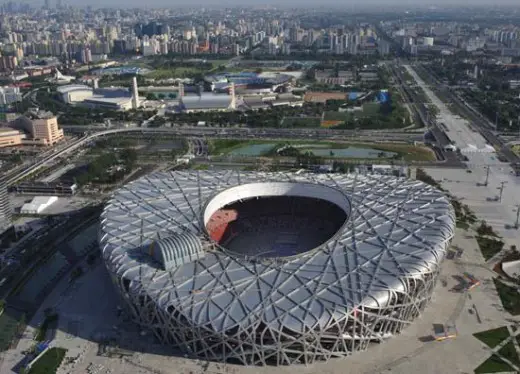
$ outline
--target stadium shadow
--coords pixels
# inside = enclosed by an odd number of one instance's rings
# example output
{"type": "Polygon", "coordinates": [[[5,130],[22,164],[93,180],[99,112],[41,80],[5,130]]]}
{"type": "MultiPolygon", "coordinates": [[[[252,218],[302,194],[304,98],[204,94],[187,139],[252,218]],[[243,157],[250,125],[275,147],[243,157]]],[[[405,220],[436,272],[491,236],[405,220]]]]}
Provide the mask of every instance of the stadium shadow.
{"type": "MultiPolygon", "coordinates": [[[[181,357],[187,357],[183,352],[171,346],[162,345],[150,332],[142,330],[132,321],[103,264],[99,261],[87,269],[83,275],[69,285],[68,274],[63,276],[59,283],[40,305],[35,305],[21,302],[15,297],[8,298],[4,312],[0,317],[0,352],[9,349],[14,349],[26,351],[36,344],[35,335],[42,327],[44,319],[44,310],[50,307],[58,315],[57,328],[48,328],[43,341],[49,341],[55,346],[72,349],[87,342],[98,344],[97,354],[101,356],[114,357],[128,356],[135,352],[181,357]],[[78,339],[85,340],[82,344],[78,339]]],[[[14,365],[13,370],[27,365],[27,355],[14,365]]]]}

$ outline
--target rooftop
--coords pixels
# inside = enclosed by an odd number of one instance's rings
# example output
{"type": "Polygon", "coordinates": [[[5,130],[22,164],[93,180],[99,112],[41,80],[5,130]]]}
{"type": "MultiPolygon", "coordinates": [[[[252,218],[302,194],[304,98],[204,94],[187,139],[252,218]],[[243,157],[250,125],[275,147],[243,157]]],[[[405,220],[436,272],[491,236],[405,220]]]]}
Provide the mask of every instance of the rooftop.
{"type": "Polygon", "coordinates": [[[232,97],[230,95],[224,94],[220,95],[216,94],[203,94],[200,96],[196,95],[190,96],[185,96],[181,98],[181,105],[186,109],[195,109],[226,108],[230,105],[232,97]]]}

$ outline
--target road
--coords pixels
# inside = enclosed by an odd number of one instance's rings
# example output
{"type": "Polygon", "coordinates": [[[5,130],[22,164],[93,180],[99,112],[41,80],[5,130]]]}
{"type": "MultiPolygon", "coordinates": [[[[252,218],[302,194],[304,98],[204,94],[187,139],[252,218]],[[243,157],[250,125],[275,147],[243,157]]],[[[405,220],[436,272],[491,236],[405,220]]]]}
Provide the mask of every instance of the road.
{"type": "Polygon", "coordinates": [[[184,136],[213,136],[262,137],[295,138],[305,137],[324,138],[331,138],[372,137],[376,136],[380,139],[384,140],[386,139],[398,141],[412,141],[420,137],[424,134],[421,130],[415,131],[389,130],[334,130],[322,128],[309,129],[301,128],[289,129],[291,128],[258,128],[234,127],[226,128],[199,126],[148,127],[145,129],[136,126],[124,127],[115,127],[109,128],[98,126],[76,126],[62,125],[63,130],[71,134],[82,134],[100,131],[111,130],[120,130],[123,132],[141,131],[144,133],[163,133],[178,134],[184,136]]]}
{"type": "Polygon", "coordinates": [[[509,162],[513,164],[519,163],[520,159],[509,147],[505,142],[500,139],[493,129],[494,125],[487,119],[473,108],[450,89],[440,82],[440,81],[421,65],[415,65],[414,68],[422,74],[420,75],[428,81],[422,83],[426,84],[427,83],[435,86],[435,90],[439,91],[451,103],[456,107],[457,111],[463,114],[470,122],[470,126],[479,131],[483,138],[497,150],[497,152],[509,162]]]}
{"type": "Polygon", "coordinates": [[[438,151],[446,161],[446,163],[454,167],[463,167],[462,163],[456,153],[452,152],[446,152],[445,147],[451,143],[449,138],[446,135],[442,129],[440,129],[434,116],[430,115],[430,110],[425,105],[422,98],[410,87],[408,85],[402,71],[401,70],[402,66],[397,66],[393,64],[389,64],[390,70],[394,76],[396,81],[398,90],[400,91],[403,98],[409,102],[413,111],[416,122],[422,123],[425,128],[427,128],[431,135],[435,138],[438,149],[438,151]]]}
{"type": "Polygon", "coordinates": [[[484,219],[506,240],[507,244],[520,246],[518,238],[519,232],[509,227],[515,223],[517,207],[520,203],[520,178],[516,177],[511,166],[499,160],[497,154],[493,148],[489,146],[488,141],[466,120],[456,115],[440,100],[427,83],[422,80],[412,66],[405,66],[408,71],[424,91],[431,101],[439,110],[437,120],[443,123],[451,140],[461,149],[461,153],[467,157],[468,172],[452,169],[429,169],[429,173],[454,195],[470,206],[480,219],[484,219]],[[499,195],[502,182],[504,182],[502,201],[491,201],[499,195]],[[489,171],[489,176],[485,177],[489,171]]]}

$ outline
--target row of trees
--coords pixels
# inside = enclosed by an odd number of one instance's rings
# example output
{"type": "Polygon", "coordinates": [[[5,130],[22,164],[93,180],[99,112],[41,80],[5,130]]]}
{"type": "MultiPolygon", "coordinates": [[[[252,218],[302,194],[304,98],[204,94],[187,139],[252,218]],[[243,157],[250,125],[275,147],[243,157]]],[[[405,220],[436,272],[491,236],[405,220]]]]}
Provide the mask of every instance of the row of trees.
{"type": "Polygon", "coordinates": [[[261,109],[254,111],[253,110],[228,112],[218,112],[212,111],[208,112],[186,113],[170,113],[166,115],[168,119],[177,123],[195,124],[202,121],[212,125],[222,126],[242,124],[252,127],[279,127],[284,117],[317,117],[321,115],[325,109],[325,105],[318,103],[306,103],[301,107],[294,107],[286,106],[272,107],[268,109],[261,109]]]}
{"type": "Polygon", "coordinates": [[[80,185],[85,185],[90,183],[101,184],[110,184],[121,180],[134,169],[137,159],[137,152],[133,149],[127,148],[116,152],[117,153],[105,153],[97,157],[92,161],[91,161],[83,172],[74,178],[76,183],[80,185]]]}

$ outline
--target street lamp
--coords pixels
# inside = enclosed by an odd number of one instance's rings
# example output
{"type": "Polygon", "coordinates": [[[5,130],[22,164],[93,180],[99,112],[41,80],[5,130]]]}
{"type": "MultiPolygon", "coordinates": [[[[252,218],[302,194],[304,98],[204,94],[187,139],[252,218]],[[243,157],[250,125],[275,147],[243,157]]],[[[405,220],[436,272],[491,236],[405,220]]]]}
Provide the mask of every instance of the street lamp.
{"type": "Polygon", "coordinates": [[[502,197],[504,186],[507,182],[508,181],[504,181],[500,182],[501,184],[501,186],[497,188],[500,190],[499,201],[500,203],[502,199],[502,197]]]}

